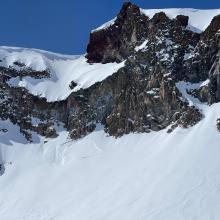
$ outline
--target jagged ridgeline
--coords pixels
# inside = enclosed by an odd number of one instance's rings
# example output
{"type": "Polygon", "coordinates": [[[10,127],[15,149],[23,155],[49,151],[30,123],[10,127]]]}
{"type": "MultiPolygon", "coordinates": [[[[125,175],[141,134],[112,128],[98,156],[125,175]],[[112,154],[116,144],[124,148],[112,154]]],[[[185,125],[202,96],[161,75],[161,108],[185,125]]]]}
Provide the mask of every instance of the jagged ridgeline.
{"type": "Polygon", "coordinates": [[[63,57],[40,51],[29,51],[30,55],[24,55],[23,49],[1,48],[0,77],[0,119],[8,120],[20,126],[20,130],[28,140],[32,140],[32,131],[47,137],[56,137],[58,128],[61,123],[69,132],[71,138],[78,139],[93,131],[98,124],[102,124],[108,134],[116,137],[133,132],[145,132],[158,131],[166,128],[169,133],[178,126],[186,128],[194,125],[202,119],[203,115],[197,107],[189,103],[181,90],[184,81],[199,86],[187,90],[188,93],[196,97],[202,102],[206,102],[210,105],[220,101],[220,31],[220,15],[216,15],[202,32],[194,29],[189,22],[189,17],[181,14],[171,18],[164,12],[158,12],[150,16],[137,6],[129,2],[123,4],[122,8],[116,18],[107,24],[91,32],[86,57],[63,57]],[[38,65],[29,65],[26,61],[27,57],[34,56],[38,56],[38,65]],[[81,75],[77,78],[75,72],[79,71],[81,75]],[[45,90],[51,95],[46,96],[45,90]],[[59,87],[54,86],[59,81],[59,87]],[[65,96],[61,91],[66,91],[65,96]],[[65,76],[65,80],[61,77],[65,76]]]}

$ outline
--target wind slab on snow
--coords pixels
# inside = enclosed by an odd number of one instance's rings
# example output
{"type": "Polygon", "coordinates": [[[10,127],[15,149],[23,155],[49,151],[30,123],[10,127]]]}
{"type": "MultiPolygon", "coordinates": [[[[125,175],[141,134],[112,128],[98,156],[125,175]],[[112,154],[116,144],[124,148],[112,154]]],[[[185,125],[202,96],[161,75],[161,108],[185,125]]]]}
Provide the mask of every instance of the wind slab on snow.
{"type": "MultiPolygon", "coordinates": [[[[220,136],[215,126],[217,119],[220,115],[220,103],[208,106],[191,97],[185,92],[187,88],[196,87],[200,84],[192,85],[180,82],[177,86],[189,103],[198,106],[205,116],[197,125],[188,129],[177,128],[170,135],[164,130],[147,134],[129,134],[117,139],[107,136],[102,127],[85,137],[77,141],[68,140],[68,132],[60,128],[59,136],[54,139],[35,138],[35,143],[29,145],[19,132],[19,128],[8,121],[0,121],[0,127],[9,130],[5,133],[0,130],[0,163],[4,165],[5,173],[0,178],[0,220],[126,220],[186,220],[193,219],[197,220],[220,219],[219,209],[220,205],[220,136]]],[[[25,78],[22,82],[14,80],[12,84],[26,87],[31,93],[45,97],[50,101],[64,99],[70,94],[69,83],[74,79],[83,89],[98,81],[102,80],[124,64],[110,64],[90,65],[86,63],[84,57],[75,57],[55,55],[51,53],[33,50],[6,48],[1,48],[1,58],[5,58],[4,65],[10,65],[18,59],[36,70],[50,69],[53,77],[47,80],[40,80],[25,78]]],[[[200,29],[194,22],[194,27],[200,29]]],[[[198,24],[201,19],[198,15],[198,24]]]]}

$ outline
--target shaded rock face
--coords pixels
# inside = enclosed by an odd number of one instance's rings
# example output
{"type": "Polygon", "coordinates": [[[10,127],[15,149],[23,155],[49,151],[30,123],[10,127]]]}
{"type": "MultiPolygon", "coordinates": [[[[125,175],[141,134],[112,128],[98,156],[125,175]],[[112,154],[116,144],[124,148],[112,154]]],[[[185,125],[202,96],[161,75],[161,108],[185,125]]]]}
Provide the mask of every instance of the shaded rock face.
{"type": "MultiPolygon", "coordinates": [[[[116,137],[133,132],[145,132],[158,131],[167,127],[169,133],[178,126],[185,128],[195,125],[203,116],[195,106],[190,106],[176,86],[176,82],[183,81],[194,83],[209,80],[207,85],[188,92],[204,102],[212,103],[220,101],[219,51],[218,22],[219,16],[215,17],[205,32],[201,34],[195,33],[187,28],[188,16],[179,15],[174,19],[169,19],[165,13],[161,12],[156,14],[150,19],[142,13],[138,6],[129,3],[125,3],[112,25],[103,29],[91,32],[86,56],[90,64],[97,63],[120,62],[125,60],[125,66],[108,78],[91,86],[91,87],[74,92],[64,101],[49,103],[44,99],[31,95],[23,88],[15,88],[8,85],[7,81],[12,77],[28,75],[35,77],[49,77],[49,70],[37,73],[31,70],[18,72],[12,69],[0,68],[0,119],[8,119],[19,125],[22,133],[30,140],[32,131],[47,137],[57,137],[57,128],[61,122],[69,132],[71,138],[78,139],[93,131],[98,123],[103,125],[107,133],[116,137]]],[[[71,82],[70,88],[77,86],[76,82],[71,82]]],[[[15,65],[22,65],[20,62],[15,65]]]]}
{"type": "Polygon", "coordinates": [[[217,119],[217,125],[216,123],[217,129],[220,133],[220,118],[217,119]]]}
{"type": "MultiPolygon", "coordinates": [[[[197,93],[197,97],[202,101],[211,104],[215,103],[220,101],[220,36],[220,32],[216,30],[216,32],[211,31],[213,35],[210,36],[205,33],[202,36],[192,57],[187,64],[188,66],[188,71],[191,67],[190,71],[201,77],[196,81],[208,79],[209,83],[201,88],[197,91],[194,92],[197,93]]],[[[207,30],[213,30],[212,26],[215,25],[215,17],[211,23],[207,30]]]]}
{"type": "Polygon", "coordinates": [[[0,176],[2,176],[4,174],[5,170],[4,164],[1,164],[0,162],[0,176]]]}
{"type": "Polygon", "coordinates": [[[146,36],[147,30],[145,26],[148,19],[147,17],[141,14],[139,7],[130,3],[124,3],[124,4],[113,25],[108,28],[99,31],[95,31],[90,34],[90,41],[87,47],[87,53],[88,62],[94,63],[95,62],[107,63],[110,62],[120,62],[125,59],[131,54],[134,49],[135,43],[139,41],[146,36]]]}
{"type": "Polygon", "coordinates": [[[185,28],[185,35],[188,33],[189,40],[186,36],[181,38],[181,31],[182,27],[186,27],[188,23],[188,16],[179,15],[176,19],[171,21],[164,12],[156,13],[152,19],[149,19],[146,15],[142,14],[140,10],[137,6],[130,3],[124,3],[124,4],[121,10],[113,24],[108,28],[95,31],[90,34],[90,39],[89,43],[87,47],[87,54],[88,62],[92,63],[99,62],[103,63],[112,62],[120,62],[128,57],[134,53],[135,46],[140,45],[145,39],[152,38],[155,33],[161,30],[173,31],[172,35],[177,41],[180,36],[180,40],[183,40],[195,46],[197,40],[198,42],[199,35],[193,33],[189,33],[185,28]]]}
{"type": "Polygon", "coordinates": [[[180,15],[179,14],[176,18],[176,19],[179,24],[180,25],[184,27],[187,27],[189,18],[188,16],[180,15]]]}
{"type": "Polygon", "coordinates": [[[200,100],[207,103],[212,104],[220,101],[220,84],[219,67],[220,45],[220,15],[216,15],[212,20],[210,24],[207,28],[201,35],[200,39],[195,49],[188,60],[184,63],[185,71],[190,75],[192,80],[196,82],[202,81],[207,79],[210,81],[207,85],[195,92],[200,100]]]}
{"type": "MultiPolygon", "coordinates": [[[[0,151],[0,176],[4,174],[5,170],[5,166],[4,165],[2,153],[0,151]]],[[[8,132],[6,130],[4,131],[0,130],[0,132],[8,132]]]]}
{"type": "Polygon", "coordinates": [[[218,49],[218,52],[216,56],[215,55],[215,60],[212,66],[212,67],[209,72],[209,76],[210,82],[208,86],[209,90],[209,100],[208,98],[209,103],[219,102],[220,100],[220,36],[220,32],[216,34],[215,33],[217,44],[216,48],[218,49]]]}
{"type": "Polygon", "coordinates": [[[211,23],[207,28],[202,35],[202,40],[204,40],[204,41],[213,39],[213,36],[217,35],[216,34],[220,29],[220,15],[215,16],[212,20],[211,23]]]}

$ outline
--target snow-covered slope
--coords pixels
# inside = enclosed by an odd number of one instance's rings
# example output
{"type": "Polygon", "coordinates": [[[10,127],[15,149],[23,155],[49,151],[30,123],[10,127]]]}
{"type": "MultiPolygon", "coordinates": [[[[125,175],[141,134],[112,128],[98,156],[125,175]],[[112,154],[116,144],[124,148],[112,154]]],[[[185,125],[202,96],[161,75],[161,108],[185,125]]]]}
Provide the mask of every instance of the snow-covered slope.
{"type": "Polygon", "coordinates": [[[46,98],[48,102],[56,101],[65,99],[69,96],[71,92],[79,90],[81,88],[87,88],[96,83],[103,80],[110,75],[114,74],[119,69],[124,66],[124,62],[117,64],[118,63],[98,64],[89,64],[84,56],[71,56],[52,53],[45,51],[33,49],[16,48],[6,47],[0,47],[0,66],[7,67],[12,67],[18,71],[24,68],[31,68],[32,70],[41,71],[47,70],[50,74],[49,78],[36,79],[32,77],[23,77],[21,80],[20,77],[12,78],[9,82],[10,85],[15,86],[26,87],[31,94],[46,98]],[[69,87],[73,80],[78,85],[72,89],[69,87]],[[20,66],[14,64],[14,62],[18,62],[25,65],[24,67],[20,66]]]}
{"type": "MultiPolygon", "coordinates": [[[[166,219],[173,220],[180,220],[197,219],[202,220],[213,219],[219,219],[220,192],[219,188],[220,182],[220,162],[219,158],[220,152],[220,136],[215,126],[216,120],[220,115],[220,103],[209,106],[200,103],[199,106],[205,115],[204,119],[195,126],[188,129],[177,128],[173,133],[169,134],[164,130],[147,134],[129,134],[117,139],[107,136],[101,127],[94,132],[79,141],[72,141],[68,139],[68,132],[60,130],[60,136],[55,139],[38,139],[35,144],[26,144],[25,140],[19,133],[17,128],[8,122],[1,122],[0,126],[8,129],[7,133],[0,132],[0,159],[5,167],[5,173],[0,178],[0,214],[1,220],[66,220],[74,219],[85,220],[98,219],[113,220],[146,220],[162,220],[166,219]]],[[[178,86],[184,94],[184,88],[191,86],[180,82],[178,86]]],[[[196,101],[188,96],[189,101],[196,101]]]]}
{"type": "MultiPolygon", "coordinates": [[[[189,16],[189,20],[188,27],[189,28],[194,31],[199,33],[203,31],[207,28],[211,21],[213,17],[219,14],[220,14],[220,9],[201,9],[183,8],[171,8],[167,9],[141,9],[141,12],[151,18],[155,15],[155,13],[161,12],[165,12],[168,17],[172,19],[176,17],[178,15],[182,15],[189,16]]],[[[115,18],[108,22],[107,22],[96,29],[93,31],[97,31],[101,29],[104,29],[114,24],[115,18]]]]}

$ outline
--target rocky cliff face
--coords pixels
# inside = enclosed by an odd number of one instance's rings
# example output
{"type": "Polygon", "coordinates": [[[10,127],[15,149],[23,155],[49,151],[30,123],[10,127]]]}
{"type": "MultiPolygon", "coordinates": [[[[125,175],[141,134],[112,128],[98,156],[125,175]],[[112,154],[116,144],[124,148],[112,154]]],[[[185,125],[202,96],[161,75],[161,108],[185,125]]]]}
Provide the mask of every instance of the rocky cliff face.
{"type": "MultiPolygon", "coordinates": [[[[215,34],[215,44],[214,46],[218,52],[214,56],[215,59],[209,72],[209,77],[210,81],[209,86],[209,103],[219,102],[220,100],[220,32],[217,32],[217,34],[215,34]]],[[[220,16],[219,17],[220,19],[220,16]]],[[[219,21],[220,23],[220,20],[219,21]]]]}
{"type": "MultiPolygon", "coordinates": [[[[220,101],[220,49],[219,32],[220,16],[214,17],[210,25],[204,32],[199,34],[194,32],[187,27],[189,17],[180,15],[171,20],[164,12],[156,13],[151,19],[142,13],[139,7],[130,3],[125,3],[111,26],[91,32],[86,56],[90,64],[99,63],[120,62],[125,61],[125,66],[115,73],[104,80],[84,89],[74,92],[65,101],[49,102],[45,99],[29,94],[25,88],[19,88],[8,85],[8,80],[14,77],[27,75],[37,78],[49,77],[50,71],[43,71],[35,72],[30,69],[26,71],[17,71],[12,68],[0,68],[0,118],[4,120],[8,119],[19,125],[22,133],[31,141],[31,132],[33,131],[47,137],[56,137],[56,127],[61,123],[69,130],[71,138],[77,139],[93,131],[98,123],[103,125],[107,133],[116,137],[132,132],[147,132],[156,131],[166,128],[169,133],[177,126],[187,127],[192,126],[202,119],[202,115],[196,107],[189,104],[177,87],[177,82],[186,81],[190,83],[196,83],[207,80],[207,83],[189,92],[202,101],[211,104],[220,101]]],[[[75,87],[76,83],[72,82],[70,86],[75,87]]]]}
{"type": "Polygon", "coordinates": [[[139,7],[130,3],[124,3],[124,4],[113,25],[106,29],[99,31],[95,31],[90,34],[90,41],[88,45],[87,50],[88,54],[87,55],[88,61],[92,63],[95,62],[100,62],[104,63],[109,62],[115,62],[113,61],[119,62],[127,58],[131,54],[133,53],[135,44],[146,38],[147,34],[147,29],[146,25],[148,18],[141,14],[139,7]]]}
{"type": "Polygon", "coordinates": [[[19,72],[14,69],[10,68],[6,68],[2,67],[0,73],[0,118],[3,120],[9,120],[13,123],[19,125],[21,133],[23,133],[26,138],[31,141],[32,139],[30,131],[34,131],[41,135],[51,137],[56,137],[56,131],[54,127],[57,123],[65,121],[65,102],[59,102],[49,103],[44,99],[37,96],[32,95],[24,88],[19,88],[11,86],[7,83],[10,78],[18,76],[27,75],[25,74],[31,75],[35,78],[40,78],[48,76],[49,73],[44,71],[42,72],[38,72],[30,70],[26,71],[19,72]]]}

